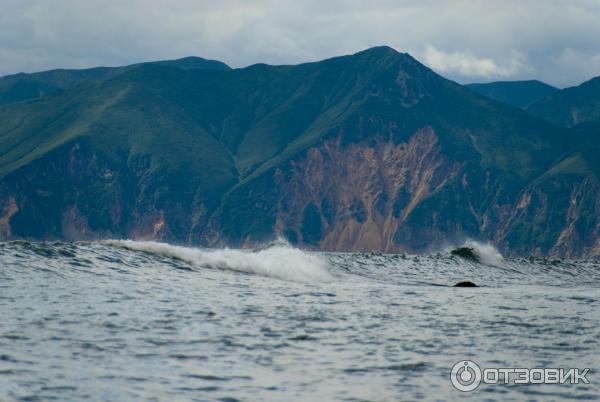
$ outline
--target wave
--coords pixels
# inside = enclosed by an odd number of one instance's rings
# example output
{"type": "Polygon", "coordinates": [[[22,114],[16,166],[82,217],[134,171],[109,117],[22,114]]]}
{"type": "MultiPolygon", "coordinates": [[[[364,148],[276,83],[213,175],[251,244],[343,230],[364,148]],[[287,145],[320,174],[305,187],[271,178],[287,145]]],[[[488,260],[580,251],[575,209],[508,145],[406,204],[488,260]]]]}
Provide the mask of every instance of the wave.
{"type": "Polygon", "coordinates": [[[164,243],[149,241],[117,240],[105,240],[103,244],[135,251],[139,251],[169,257],[183,261],[193,266],[226,270],[247,273],[276,278],[284,280],[302,282],[325,282],[333,280],[333,276],[329,272],[330,266],[327,260],[317,255],[306,252],[283,243],[272,244],[266,248],[255,250],[226,249],[203,250],[195,248],[176,246],[164,243]]]}
{"type": "Polygon", "coordinates": [[[482,243],[472,240],[467,240],[462,246],[451,250],[450,254],[458,256],[464,259],[471,260],[486,265],[496,267],[504,268],[505,266],[503,257],[497,249],[492,245],[488,243],[482,243]]]}

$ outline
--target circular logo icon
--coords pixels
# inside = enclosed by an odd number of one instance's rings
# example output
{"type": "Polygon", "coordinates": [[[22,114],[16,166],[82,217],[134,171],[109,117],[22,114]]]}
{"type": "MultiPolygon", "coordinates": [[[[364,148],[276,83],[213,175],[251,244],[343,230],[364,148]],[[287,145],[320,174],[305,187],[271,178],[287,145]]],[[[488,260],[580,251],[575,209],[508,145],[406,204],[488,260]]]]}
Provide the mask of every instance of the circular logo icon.
{"type": "Polygon", "coordinates": [[[480,367],[475,362],[468,360],[464,360],[456,363],[452,368],[450,375],[450,379],[453,386],[459,391],[468,392],[475,390],[480,385],[482,378],[482,373],[480,367]]]}

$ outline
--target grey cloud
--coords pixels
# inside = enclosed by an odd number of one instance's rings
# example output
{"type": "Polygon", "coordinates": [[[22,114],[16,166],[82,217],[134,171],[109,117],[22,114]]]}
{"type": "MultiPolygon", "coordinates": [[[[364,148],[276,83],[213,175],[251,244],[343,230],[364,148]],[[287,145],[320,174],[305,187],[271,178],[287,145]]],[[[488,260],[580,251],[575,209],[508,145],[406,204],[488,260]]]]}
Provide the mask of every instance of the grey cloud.
{"type": "Polygon", "coordinates": [[[358,51],[371,46],[385,44],[410,53],[440,73],[459,82],[537,78],[559,86],[572,85],[600,74],[600,3],[596,1],[531,1],[501,0],[493,1],[373,0],[368,2],[355,0],[308,1],[176,0],[131,0],[126,2],[113,0],[0,0],[0,74],[64,67],[79,68],[100,65],[119,65],[141,61],[196,55],[221,60],[235,67],[261,62],[280,64],[304,62],[358,51]]]}
{"type": "Polygon", "coordinates": [[[422,54],[422,61],[435,70],[441,73],[454,73],[462,75],[466,77],[480,77],[488,79],[497,77],[508,78],[520,74],[533,71],[533,67],[529,65],[524,55],[513,50],[509,58],[500,63],[490,58],[479,58],[470,53],[458,52],[454,52],[450,53],[438,50],[434,47],[429,45],[422,54]]]}

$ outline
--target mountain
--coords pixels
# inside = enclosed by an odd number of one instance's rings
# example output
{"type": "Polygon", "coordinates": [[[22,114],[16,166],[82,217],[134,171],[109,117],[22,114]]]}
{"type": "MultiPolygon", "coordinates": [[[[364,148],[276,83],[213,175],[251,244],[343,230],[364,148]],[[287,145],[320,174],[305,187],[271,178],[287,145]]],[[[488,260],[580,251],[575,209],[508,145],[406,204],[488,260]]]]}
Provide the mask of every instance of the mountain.
{"type": "Polygon", "coordinates": [[[101,67],[77,70],[59,69],[30,74],[22,73],[0,77],[0,105],[37,98],[45,95],[58,93],[66,89],[72,88],[86,81],[107,79],[139,67],[143,64],[148,64],[178,67],[184,69],[208,69],[225,70],[230,68],[222,62],[195,57],[187,57],[181,59],[142,63],[119,67],[101,67]]]}
{"type": "Polygon", "coordinates": [[[543,118],[557,125],[571,127],[581,123],[595,121],[600,121],[600,77],[596,77],[577,86],[561,90],[528,106],[527,111],[543,118]]]}
{"type": "Polygon", "coordinates": [[[519,197],[518,206],[508,223],[508,244],[514,245],[529,241],[533,238],[537,239],[534,251],[542,252],[551,248],[556,255],[569,256],[596,256],[600,255],[600,163],[598,156],[600,152],[600,122],[579,124],[569,131],[571,146],[545,173],[537,178],[524,188],[519,197]]]}
{"type": "Polygon", "coordinates": [[[582,143],[575,141],[572,133],[518,109],[490,100],[438,75],[408,55],[384,46],[350,55],[292,66],[255,65],[240,69],[187,69],[169,65],[143,64],[112,77],[84,81],[57,94],[0,106],[0,238],[73,239],[128,237],[209,246],[250,246],[282,235],[298,246],[327,250],[429,251],[468,237],[491,241],[512,254],[600,255],[600,250],[592,248],[599,214],[570,208],[583,196],[596,201],[597,174],[594,168],[576,179],[593,187],[553,201],[552,208],[541,197],[555,196],[545,186],[555,186],[554,172],[567,172],[562,185],[570,183],[568,155],[576,155],[582,143]],[[579,213],[589,221],[578,232],[568,231],[579,213]],[[526,202],[529,191],[533,201],[526,202]]]}
{"type": "Polygon", "coordinates": [[[523,81],[500,81],[488,83],[475,83],[464,85],[474,91],[497,101],[511,105],[519,108],[523,108],[532,103],[548,96],[560,90],[552,86],[537,80],[527,80],[523,81]]]}

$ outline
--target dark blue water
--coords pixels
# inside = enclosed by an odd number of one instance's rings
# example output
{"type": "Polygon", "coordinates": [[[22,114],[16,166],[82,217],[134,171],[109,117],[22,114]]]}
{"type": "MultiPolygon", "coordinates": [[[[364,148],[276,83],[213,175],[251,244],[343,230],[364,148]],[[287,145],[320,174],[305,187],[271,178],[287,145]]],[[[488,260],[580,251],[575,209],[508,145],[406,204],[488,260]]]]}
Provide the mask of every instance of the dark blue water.
{"type": "Polygon", "coordinates": [[[204,251],[143,242],[65,243],[0,242],[0,400],[119,401],[243,401],[478,400],[600,400],[600,264],[592,262],[518,259],[504,260],[490,247],[476,246],[479,263],[444,254],[429,256],[350,254],[313,254],[278,245],[255,252],[232,250],[204,251]],[[468,358],[485,367],[591,367],[590,384],[568,385],[482,385],[473,393],[461,393],[453,388],[448,377],[453,364],[468,358]],[[478,288],[455,288],[448,286],[467,279],[483,286],[478,288]]]}

